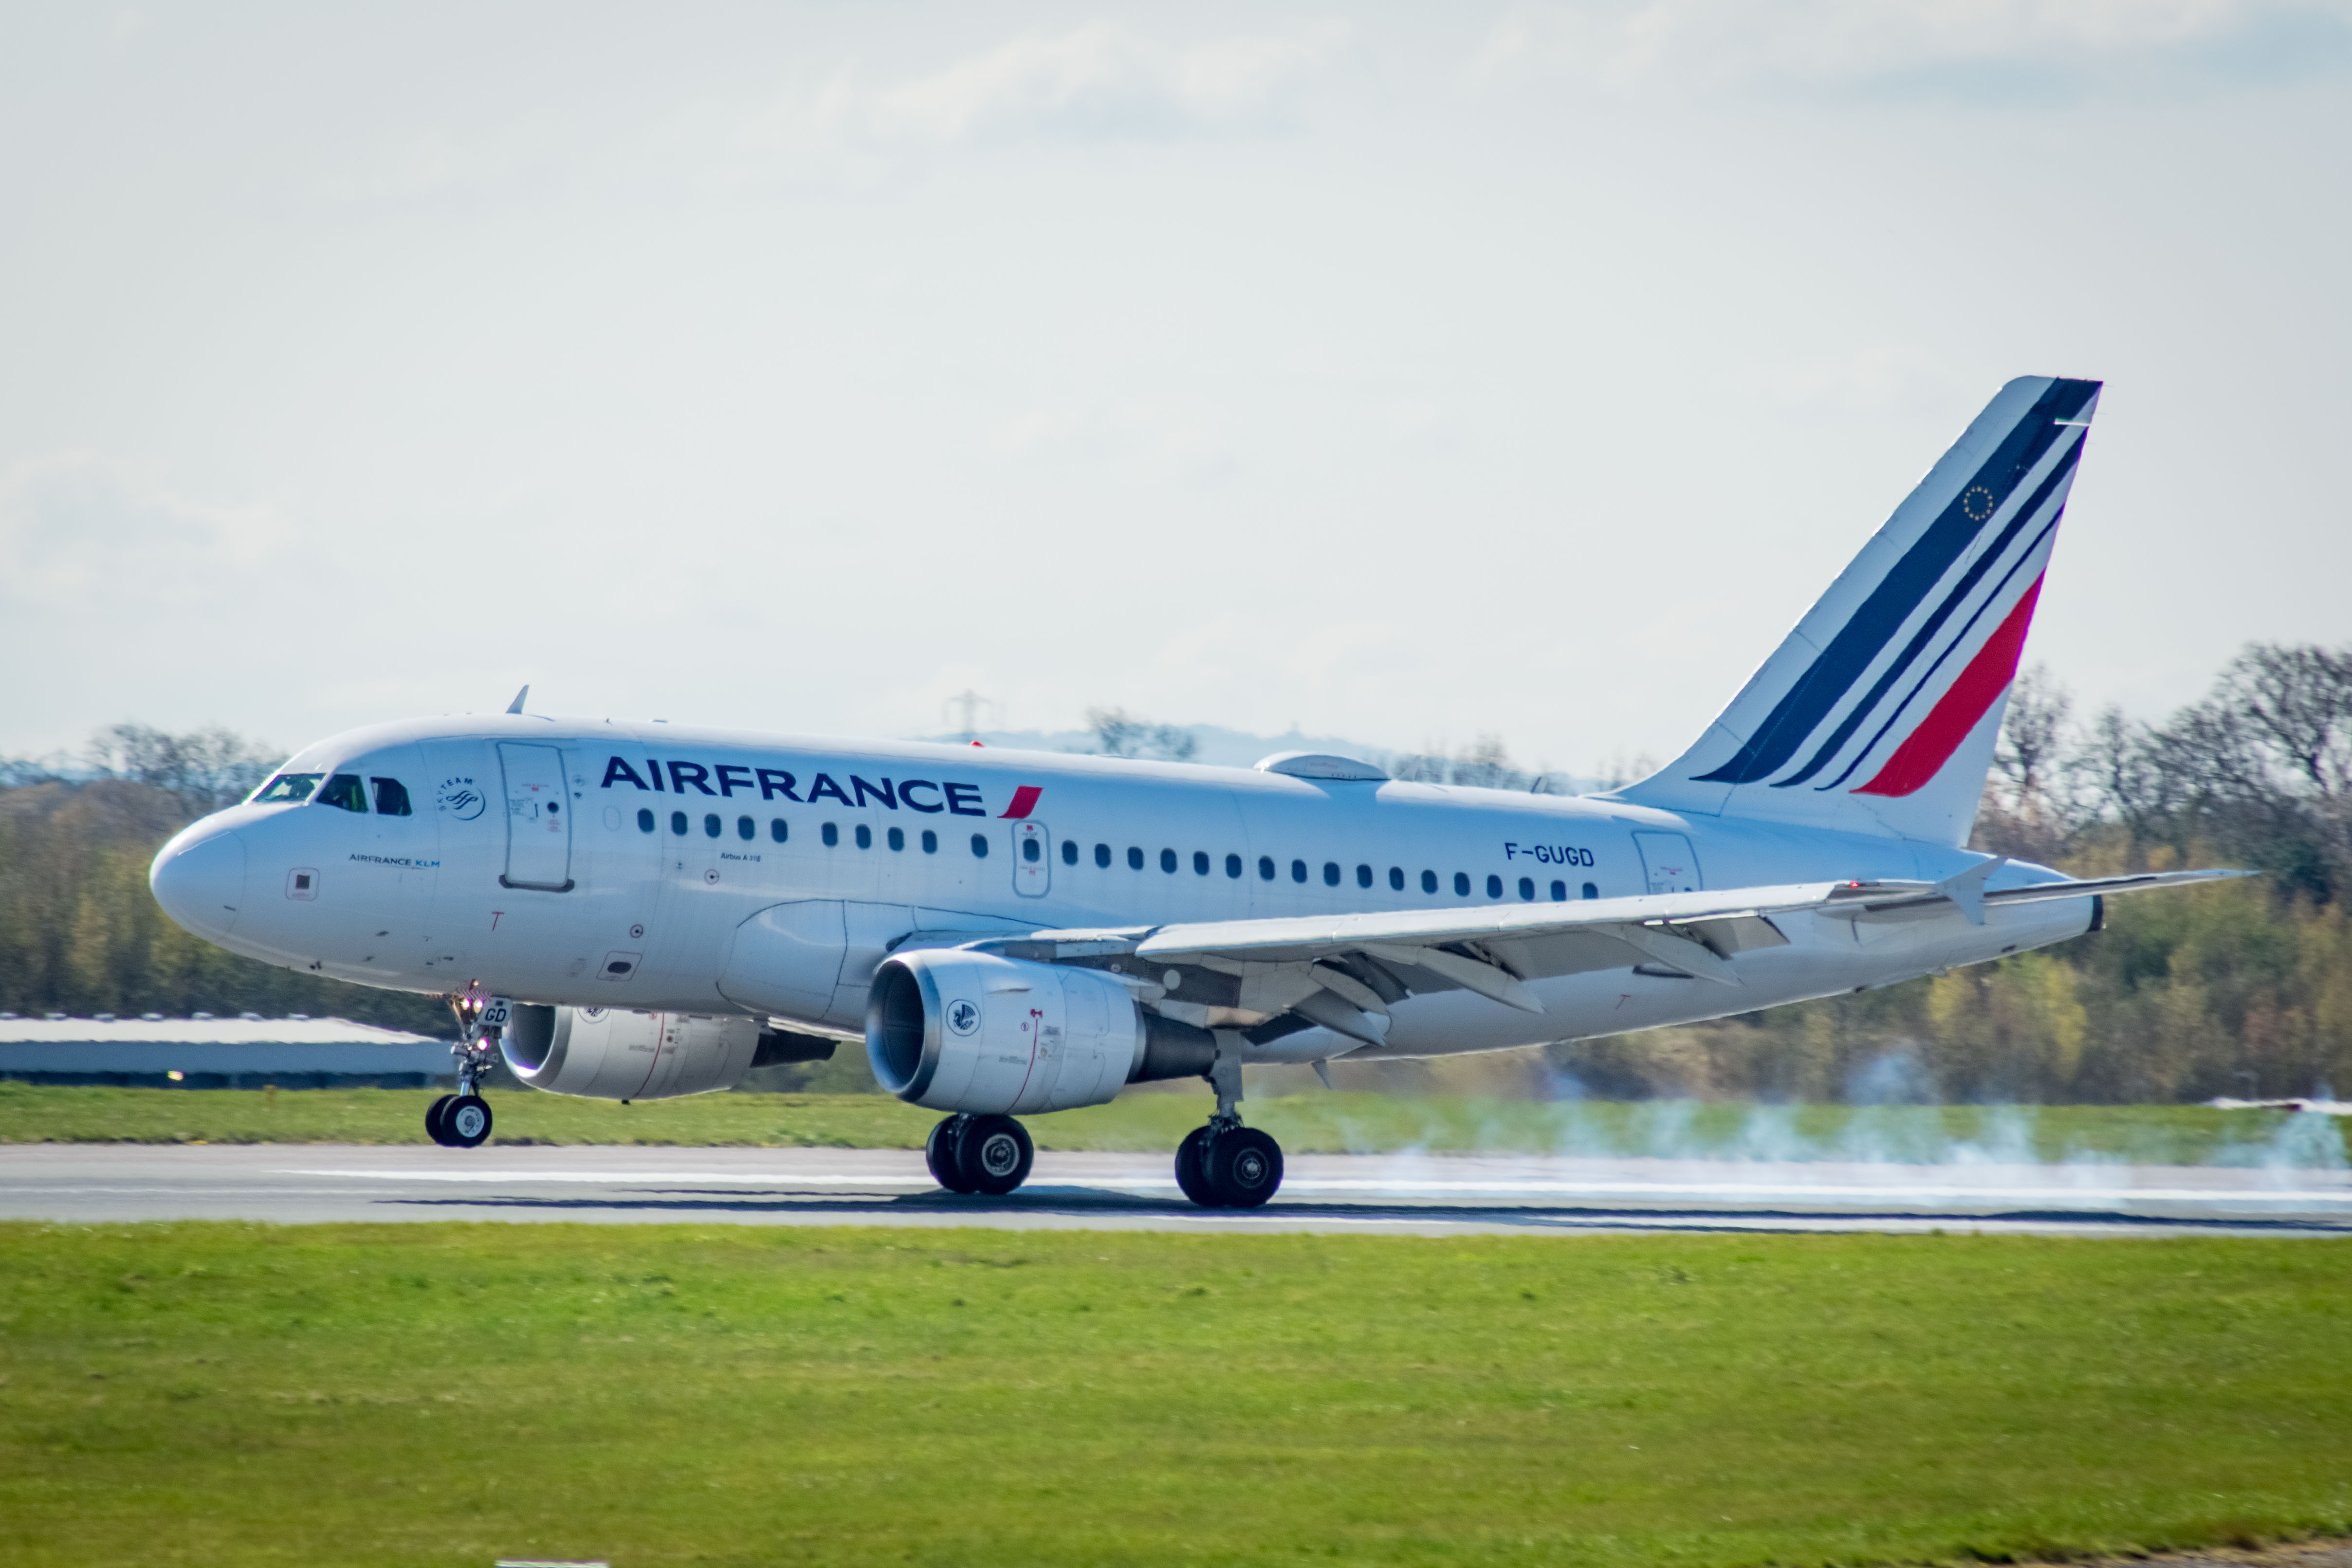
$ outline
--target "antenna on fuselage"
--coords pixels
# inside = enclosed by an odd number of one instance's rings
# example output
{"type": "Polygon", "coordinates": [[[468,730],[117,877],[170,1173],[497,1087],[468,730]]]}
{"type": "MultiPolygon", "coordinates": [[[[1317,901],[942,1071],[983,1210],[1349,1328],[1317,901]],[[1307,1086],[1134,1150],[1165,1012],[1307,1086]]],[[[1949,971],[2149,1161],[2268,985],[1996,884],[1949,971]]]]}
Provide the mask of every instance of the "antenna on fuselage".
{"type": "Polygon", "coordinates": [[[525,701],[530,689],[529,684],[525,684],[518,692],[505,711],[510,715],[520,715],[523,713],[525,701]]]}

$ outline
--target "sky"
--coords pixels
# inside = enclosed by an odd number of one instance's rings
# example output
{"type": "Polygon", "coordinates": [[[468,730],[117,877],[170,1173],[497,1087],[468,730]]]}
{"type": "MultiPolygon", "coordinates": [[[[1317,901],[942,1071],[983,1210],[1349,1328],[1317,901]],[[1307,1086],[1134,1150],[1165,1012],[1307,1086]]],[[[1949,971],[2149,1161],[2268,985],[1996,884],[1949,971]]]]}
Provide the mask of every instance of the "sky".
{"type": "Polygon", "coordinates": [[[1538,5],[751,4],[57,6],[27,2],[0,15],[0,755],[73,748],[101,724],[225,725],[289,748],[345,727],[417,714],[498,711],[528,681],[533,711],[848,735],[938,733],[958,692],[990,698],[1000,728],[1067,728],[1090,707],[1411,750],[1499,734],[1520,758],[1580,770],[1682,749],[2007,378],[2061,373],[2108,382],[2029,646],[2078,696],[2152,717],[2196,695],[2246,640],[2351,641],[2352,0],[1656,0],[1538,5]]]}

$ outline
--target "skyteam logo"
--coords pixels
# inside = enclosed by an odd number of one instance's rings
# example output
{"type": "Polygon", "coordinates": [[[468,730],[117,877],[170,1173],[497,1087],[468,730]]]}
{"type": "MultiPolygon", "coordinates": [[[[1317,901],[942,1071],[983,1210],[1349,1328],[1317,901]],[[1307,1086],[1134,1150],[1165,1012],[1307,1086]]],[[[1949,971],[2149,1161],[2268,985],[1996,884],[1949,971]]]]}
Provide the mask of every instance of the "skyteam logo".
{"type": "Polygon", "coordinates": [[[1983,456],[1832,633],[1807,622],[1790,645],[1819,648],[1731,757],[1694,779],[1710,782],[1902,797],[1924,788],[1974,730],[2013,680],[2050,549],[2082,448],[2084,413],[2100,387],[2096,382],[2056,380],[2003,432],[1983,456]]]}

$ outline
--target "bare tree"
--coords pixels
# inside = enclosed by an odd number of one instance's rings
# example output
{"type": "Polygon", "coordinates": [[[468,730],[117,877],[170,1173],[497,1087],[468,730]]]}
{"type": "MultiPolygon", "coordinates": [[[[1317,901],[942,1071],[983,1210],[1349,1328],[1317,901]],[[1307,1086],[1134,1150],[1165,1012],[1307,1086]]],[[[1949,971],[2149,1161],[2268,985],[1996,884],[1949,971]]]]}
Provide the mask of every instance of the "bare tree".
{"type": "Polygon", "coordinates": [[[1173,725],[1155,725],[1115,707],[1087,709],[1087,723],[1097,737],[1096,754],[1121,758],[1152,757],[1180,762],[1191,761],[1199,750],[1198,737],[1188,728],[1173,725]]]}
{"type": "Polygon", "coordinates": [[[143,724],[125,723],[106,727],[92,738],[86,759],[91,770],[104,777],[131,779],[173,793],[191,811],[211,811],[241,800],[268,777],[278,753],[218,727],[176,736],[143,724]]]}

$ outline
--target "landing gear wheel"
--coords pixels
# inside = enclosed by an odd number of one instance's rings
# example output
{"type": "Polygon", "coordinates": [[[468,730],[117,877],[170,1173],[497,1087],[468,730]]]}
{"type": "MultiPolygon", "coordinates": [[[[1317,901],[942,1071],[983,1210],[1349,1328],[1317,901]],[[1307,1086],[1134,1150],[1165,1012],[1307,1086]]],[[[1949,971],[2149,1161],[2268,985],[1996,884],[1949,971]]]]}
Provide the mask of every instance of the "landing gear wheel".
{"type": "Polygon", "coordinates": [[[1175,1177],[1180,1189],[1187,1199],[1201,1207],[1220,1207],[1219,1201],[1208,1185],[1205,1170],[1206,1151],[1211,1136],[1211,1130],[1205,1126],[1192,1130],[1180,1144],[1175,1157],[1175,1177]]]}
{"type": "Polygon", "coordinates": [[[971,1116],[959,1145],[958,1162],[963,1178],[971,1185],[967,1188],[990,1196],[1005,1196],[1020,1186],[1030,1173],[1034,1161],[1034,1145],[1021,1124],[1007,1115],[987,1114],[971,1116]]]}
{"type": "Polygon", "coordinates": [[[434,1144],[450,1147],[443,1124],[447,1109],[457,1099],[457,1095],[446,1094],[436,1099],[427,1110],[425,1119],[425,1130],[434,1144]]]}
{"type": "Polygon", "coordinates": [[[493,1116],[488,1103],[477,1094],[456,1096],[443,1113],[441,1124],[442,1140],[447,1146],[475,1148],[487,1140],[492,1131],[493,1116]]]}
{"type": "Polygon", "coordinates": [[[971,1117],[958,1113],[945,1118],[935,1125],[927,1138],[925,1152],[927,1166],[933,1178],[946,1190],[960,1194],[969,1194],[977,1189],[963,1176],[960,1155],[960,1147],[971,1117]]]}
{"type": "Polygon", "coordinates": [[[1205,1164],[1206,1182],[1223,1207],[1252,1208],[1261,1206],[1273,1197],[1282,1181],[1284,1164],[1279,1145],[1270,1135],[1252,1127],[1230,1127],[1217,1134],[1211,1142],[1205,1164]]]}

